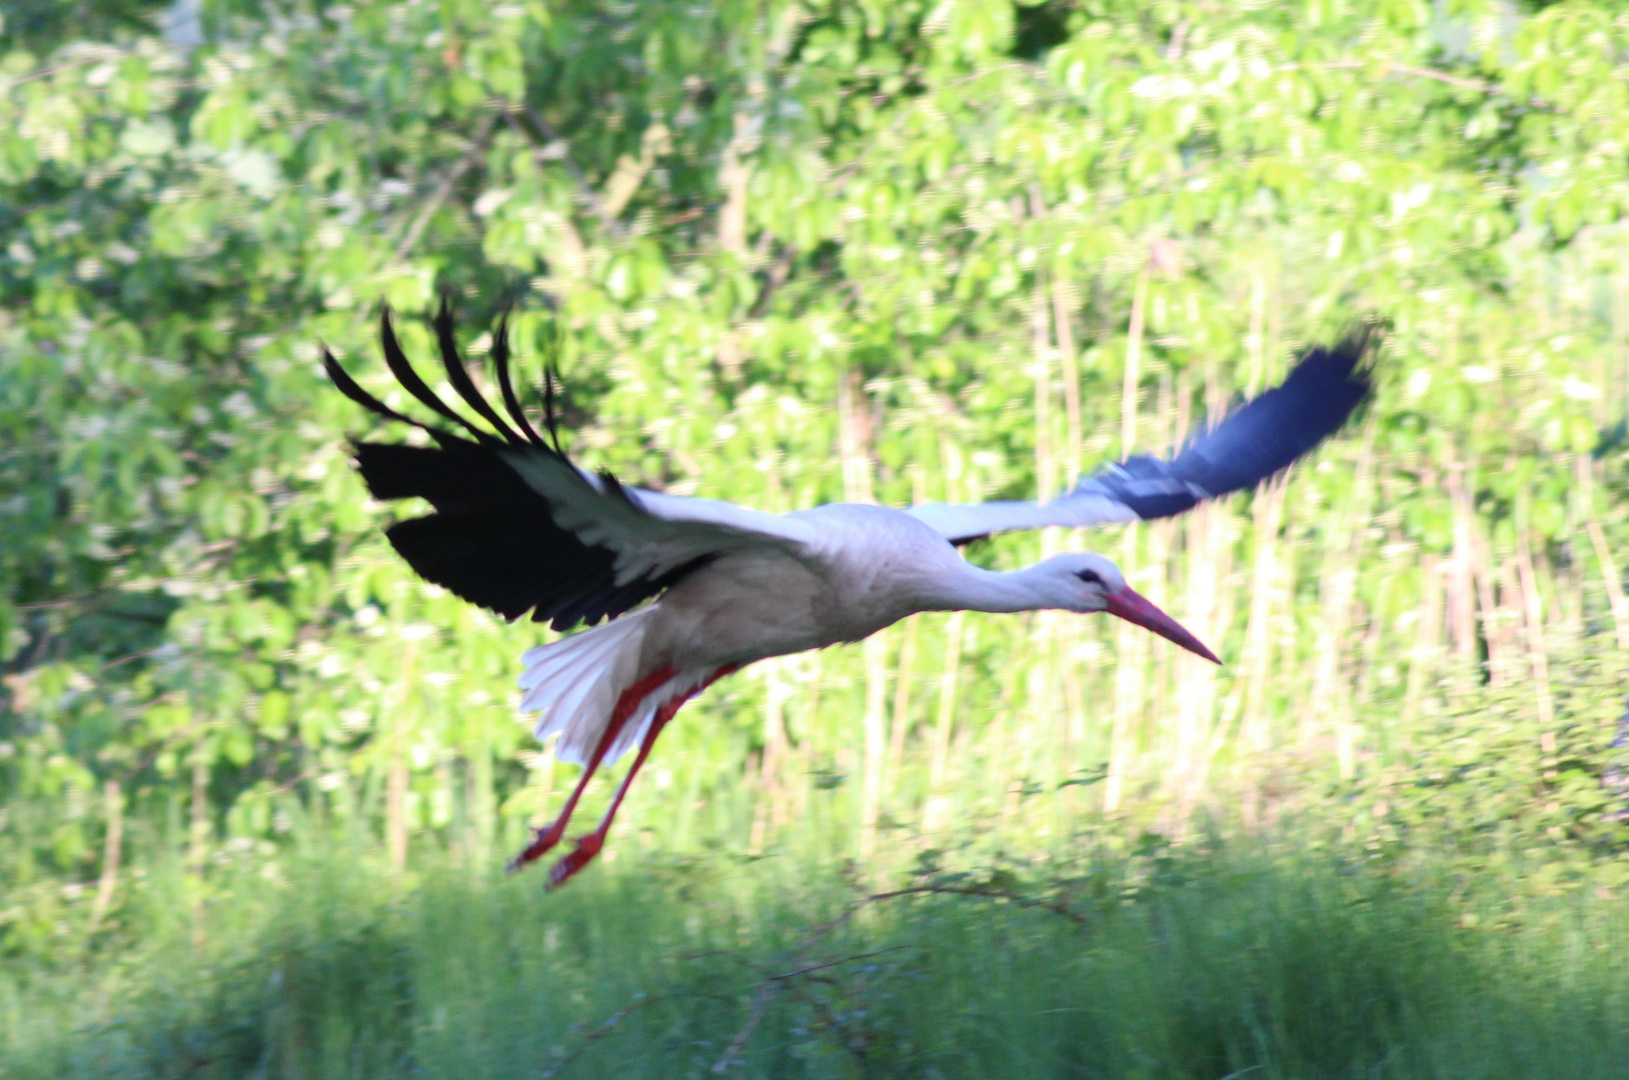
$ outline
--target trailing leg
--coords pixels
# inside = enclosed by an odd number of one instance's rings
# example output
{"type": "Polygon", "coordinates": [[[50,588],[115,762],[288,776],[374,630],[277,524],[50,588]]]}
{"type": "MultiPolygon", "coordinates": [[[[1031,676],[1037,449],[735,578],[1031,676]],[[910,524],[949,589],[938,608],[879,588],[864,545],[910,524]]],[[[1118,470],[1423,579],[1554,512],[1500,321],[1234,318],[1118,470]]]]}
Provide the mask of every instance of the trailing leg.
{"type": "Polygon", "coordinates": [[[549,826],[535,830],[532,842],[506,865],[506,873],[513,873],[545,854],[560,842],[576,806],[607,752],[628,721],[646,697],[674,675],[673,668],[664,668],[641,680],[620,695],[605,729],[586,765],[584,772],[556,818],[549,826]]]}
{"type": "Polygon", "coordinates": [[[663,704],[657,711],[639,747],[637,754],[600,823],[594,831],[581,838],[572,852],[560,859],[550,868],[548,888],[553,889],[561,886],[592,860],[602,849],[610,827],[630,786],[647,758],[661,732],[684,704],[720,678],[739,669],[739,665],[729,665],[717,670],[703,683],[663,704]]]}

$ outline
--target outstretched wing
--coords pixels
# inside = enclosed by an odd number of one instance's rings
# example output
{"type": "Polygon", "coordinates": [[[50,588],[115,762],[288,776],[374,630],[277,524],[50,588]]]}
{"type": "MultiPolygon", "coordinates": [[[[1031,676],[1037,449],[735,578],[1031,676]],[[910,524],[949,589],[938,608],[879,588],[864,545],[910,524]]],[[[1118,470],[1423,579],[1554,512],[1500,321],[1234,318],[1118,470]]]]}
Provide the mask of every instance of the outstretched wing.
{"type": "Polygon", "coordinates": [[[1216,427],[1193,438],[1172,461],[1140,455],[1103,467],[1080,483],[1073,492],[1045,505],[1016,501],[971,505],[927,504],[909,510],[953,543],[963,544],[996,532],[1052,526],[1070,527],[1153,519],[1183,513],[1199,502],[1253,486],[1279,472],[1339,429],[1372,390],[1362,363],[1371,339],[1371,328],[1365,325],[1331,348],[1309,348],[1282,385],[1269,390],[1229,414],[1216,427]]]}
{"type": "MultiPolygon", "coordinates": [[[[405,390],[425,406],[463,429],[462,435],[433,427],[390,409],[358,385],[325,350],[325,369],[340,392],[382,417],[419,427],[433,438],[431,447],[365,442],[355,444],[357,466],[372,495],[381,501],[417,497],[430,501],[435,513],[397,522],[386,530],[391,544],[420,576],[511,620],[527,614],[560,630],[613,618],[654,597],[700,567],[731,551],[771,546],[800,558],[817,538],[805,523],[710,500],[689,499],[626,488],[609,473],[592,475],[576,467],[559,447],[539,436],[526,419],[510,381],[506,324],[495,334],[492,355],[508,422],[482,398],[456,352],[451,314],[444,302],[434,324],[449,385],[491,430],[479,426],[439,399],[408,362],[395,337],[388,310],[380,318],[385,362],[405,390]]],[[[545,399],[548,431],[555,436],[551,380],[545,399]]]]}

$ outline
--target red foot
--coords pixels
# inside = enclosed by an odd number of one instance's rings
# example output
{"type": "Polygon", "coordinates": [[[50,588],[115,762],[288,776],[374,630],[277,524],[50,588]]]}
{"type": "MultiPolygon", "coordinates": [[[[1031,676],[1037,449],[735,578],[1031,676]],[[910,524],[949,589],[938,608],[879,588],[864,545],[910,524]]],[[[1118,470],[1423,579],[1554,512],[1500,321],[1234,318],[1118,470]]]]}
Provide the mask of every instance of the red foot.
{"type": "Polygon", "coordinates": [[[540,857],[559,844],[564,834],[566,822],[562,819],[558,819],[547,827],[533,829],[534,837],[532,843],[506,863],[505,874],[512,874],[540,857]]]}
{"type": "Polygon", "coordinates": [[[599,854],[603,847],[604,835],[597,831],[581,838],[573,851],[559,860],[550,868],[547,889],[552,890],[564,885],[567,881],[599,854]]]}

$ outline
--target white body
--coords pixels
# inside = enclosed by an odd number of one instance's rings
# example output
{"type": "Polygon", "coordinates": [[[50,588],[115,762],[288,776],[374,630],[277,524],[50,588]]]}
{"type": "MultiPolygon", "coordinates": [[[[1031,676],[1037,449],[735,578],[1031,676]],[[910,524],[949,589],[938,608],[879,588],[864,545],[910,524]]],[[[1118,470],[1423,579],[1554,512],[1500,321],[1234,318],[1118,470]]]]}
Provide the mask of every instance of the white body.
{"type": "Polygon", "coordinates": [[[801,560],[768,548],[728,554],[686,578],[654,603],[643,653],[648,667],[701,665],[713,668],[860,640],[915,612],[931,608],[933,582],[955,574],[965,562],[952,546],[926,525],[907,514],[879,506],[832,504],[787,516],[818,526],[822,543],[801,560]]]}
{"type": "Polygon", "coordinates": [[[525,653],[522,709],[544,712],[535,731],[540,739],[559,732],[557,755],[563,760],[584,764],[602,736],[620,694],[654,673],[670,669],[675,674],[647,697],[605,756],[612,761],[641,740],[658,707],[705,684],[715,673],[764,659],[863,639],[913,613],[937,610],[1019,611],[1053,607],[1080,612],[1104,610],[1104,593],[1121,590],[1124,582],[1109,560],[1090,554],[1062,555],[1027,570],[999,574],[970,565],[934,528],[908,513],[873,505],[831,504],[784,516],[803,542],[793,551],[771,544],[730,551],[683,579],[653,603],[609,623],[525,653]],[[1078,577],[1083,568],[1097,573],[1100,584],[1088,584],[1078,577]]]}

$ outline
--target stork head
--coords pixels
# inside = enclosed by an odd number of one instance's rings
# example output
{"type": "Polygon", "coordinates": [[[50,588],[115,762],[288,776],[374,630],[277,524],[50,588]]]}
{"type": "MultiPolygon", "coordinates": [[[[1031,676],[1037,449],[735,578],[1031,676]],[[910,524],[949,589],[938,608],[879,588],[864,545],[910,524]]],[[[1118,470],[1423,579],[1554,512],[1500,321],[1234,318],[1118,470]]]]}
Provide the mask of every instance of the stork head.
{"type": "Polygon", "coordinates": [[[1036,569],[1044,574],[1050,591],[1056,594],[1058,608],[1079,613],[1107,612],[1151,631],[1214,663],[1220,664],[1220,660],[1188,630],[1130,587],[1118,567],[1108,559],[1094,553],[1069,553],[1056,556],[1042,563],[1036,569]]]}

